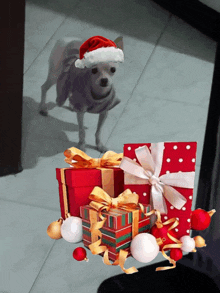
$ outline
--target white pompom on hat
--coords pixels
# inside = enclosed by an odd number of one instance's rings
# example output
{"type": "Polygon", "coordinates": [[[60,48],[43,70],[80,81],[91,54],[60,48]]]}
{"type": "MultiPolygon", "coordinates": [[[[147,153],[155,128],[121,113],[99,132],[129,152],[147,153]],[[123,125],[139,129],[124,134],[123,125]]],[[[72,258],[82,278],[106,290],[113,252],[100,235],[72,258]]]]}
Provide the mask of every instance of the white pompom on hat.
{"type": "Polygon", "coordinates": [[[76,60],[75,65],[78,68],[83,68],[85,67],[90,68],[95,65],[99,63],[117,62],[124,62],[124,54],[122,50],[118,48],[114,42],[108,39],[101,36],[95,36],[90,38],[81,45],[80,50],[79,56],[80,58],[76,60]]]}

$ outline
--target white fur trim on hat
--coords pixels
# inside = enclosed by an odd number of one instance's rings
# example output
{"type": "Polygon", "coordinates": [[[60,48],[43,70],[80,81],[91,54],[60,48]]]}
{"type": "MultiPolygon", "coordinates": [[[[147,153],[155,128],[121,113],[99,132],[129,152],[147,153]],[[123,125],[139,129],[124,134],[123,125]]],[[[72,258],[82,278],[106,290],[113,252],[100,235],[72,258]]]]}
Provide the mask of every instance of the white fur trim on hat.
{"type": "Polygon", "coordinates": [[[119,62],[124,62],[124,54],[122,50],[118,48],[112,47],[102,47],[104,48],[99,48],[90,52],[86,52],[83,59],[77,59],[75,63],[75,66],[78,68],[83,68],[85,67],[90,68],[95,65],[99,63],[119,62]]]}

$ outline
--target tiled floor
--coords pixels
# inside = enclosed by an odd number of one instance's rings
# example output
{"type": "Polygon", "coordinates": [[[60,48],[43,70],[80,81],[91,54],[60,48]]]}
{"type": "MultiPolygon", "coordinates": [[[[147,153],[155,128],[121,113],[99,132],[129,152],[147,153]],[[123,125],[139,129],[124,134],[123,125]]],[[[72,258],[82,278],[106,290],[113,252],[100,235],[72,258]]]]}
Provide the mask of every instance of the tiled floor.
{"type": "MultiPolygon", "coordinates": [[[[194,198],[195,203],[198,179],[211,85],[216,44],[181,20],[171,15],[150,0],[139,0],[105,1],[89,0],[45,1],[29,0],[26,5],[26,20],[23,111],[23,172],[17,175],[0,178],[1,191],[0,200],[0,270],[0,292],[9,293],[53,293],[70,292],[83,293],[88,292],[95,293],[102,281],[111,276],[122,273],[119,267],[106,267],[100,258],[88,252],[89,262],[76,263],[71,256],[74,248],[83,244],[70,244],[62,240],[54,241],[47,236],[46,229],[50,222],[58,219],[60,215],[57,182],[55,176],[55,167],[65,167],[63,152],[67,147],[76,146],[78,135],[78,128],[75,114],[61,108],[54,107],[55,87],[48,92],[48,100],[51,109],[47,118],[39,115],[37,111],[40,99],[40,87],[47,77],[47,60],[51,49],[57,39],[65,35],[87,38],[94,35],[101,35],[114,40],[119,34],[124,36],[125,63],[119,69],[115,83],[116,90],[121,103],[109,113],[102,139],[109,149],[122,153],[123,143],[134,142],[182,141],[198,141],[198,151],[194,198]]],[[[98,115],[87,114],[85,123],[87,128],[87,154],[98,158],[100,154],[94,148],[94,134],[98,115]]],[[[133,265],[138,268],[143,265],[130,257],[126,262],[126,267],[133,265]]],[[[154,262],[162,260],[161,254],[154,262]]]]}

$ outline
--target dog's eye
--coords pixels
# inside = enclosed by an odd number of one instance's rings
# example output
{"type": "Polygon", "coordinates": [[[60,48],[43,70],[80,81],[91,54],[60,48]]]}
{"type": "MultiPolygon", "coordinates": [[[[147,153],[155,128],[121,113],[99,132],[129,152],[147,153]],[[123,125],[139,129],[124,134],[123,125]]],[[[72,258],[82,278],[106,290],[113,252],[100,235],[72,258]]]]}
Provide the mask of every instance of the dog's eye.
{"type": "Polygon", "coordinates": [[[111,67],[111,69],[110,69],[113,74],[116,70],[116,68],[115,67],[111,67]]]}
{"type": "Polygon", "coordinates": [[[99,71],[98,70],[97,68],[93,68],[92,71],[93,74],[95,74],[99,71]]]}

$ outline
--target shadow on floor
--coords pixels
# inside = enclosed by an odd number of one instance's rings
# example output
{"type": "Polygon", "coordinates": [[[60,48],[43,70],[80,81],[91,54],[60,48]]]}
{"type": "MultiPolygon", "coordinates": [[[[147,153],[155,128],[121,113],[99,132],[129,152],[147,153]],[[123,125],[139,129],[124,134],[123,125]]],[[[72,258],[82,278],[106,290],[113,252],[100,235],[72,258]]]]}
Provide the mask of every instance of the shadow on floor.
{"type": "MultiPolygon", "coordinates": [[[[35,102],[32,98],[28,97],[23,97],[22,130],[22,168],[27,169],[32,168],[36,166],[37,162],[40,157],[51,157],[59,153],[63,153],[67,148],[72,147],[77,147],[77,143],[70,141],[64,131],[69,131],[73,132],[78,131],[78,126],[73,123],[65,122],[61,120],[55,118],[48,115],[47,117],[41,116],[38,112],[38,108],[39,104],[35,102]]],[[[53,103],[48,103],[49,109],[52,109],[56,105],[53,103]]]]}

